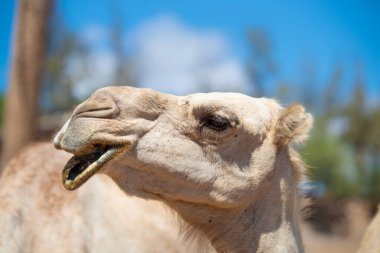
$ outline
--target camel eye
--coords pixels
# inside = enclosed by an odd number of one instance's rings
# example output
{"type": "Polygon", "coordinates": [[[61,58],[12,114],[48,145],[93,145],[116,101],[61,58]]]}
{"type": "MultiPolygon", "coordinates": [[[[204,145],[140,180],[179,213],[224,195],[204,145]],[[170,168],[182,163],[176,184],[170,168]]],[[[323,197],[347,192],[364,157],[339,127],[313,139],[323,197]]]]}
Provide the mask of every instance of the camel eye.
{"type": "Polygon", "coordinates": [[[229,120],[223,117],[215,115],[207,117],[205,120],[204,119],[201,125],[203,127],[201,128],[206,127],[215,131],[220,132],[225,130],[231,126],[229,120]]]}

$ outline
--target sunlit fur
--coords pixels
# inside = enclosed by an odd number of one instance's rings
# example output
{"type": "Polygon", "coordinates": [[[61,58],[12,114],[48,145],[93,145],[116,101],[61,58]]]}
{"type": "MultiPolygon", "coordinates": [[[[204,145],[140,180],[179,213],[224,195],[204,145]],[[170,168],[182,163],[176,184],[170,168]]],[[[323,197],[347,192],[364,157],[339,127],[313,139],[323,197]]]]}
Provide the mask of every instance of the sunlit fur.
{"type": "Polygon", "coordinates": [[[174,253],[190,253],[197,252],[192,245],[184,245],[178,236],[179,230],[175,222],[165,209],[163,204],[156,201],[147,201],[140,198],[128,197],[106,175],[96,175],[78,190],[73,192],[66,191],[61,182],[61,173],[63,167],[71,155],[54,149],[51,143],[32,144],[11,161],[5,169],[0,179],[0,253],[103,253],[107,252],[116,253],[159,253],[163,252],[174,253]]]}

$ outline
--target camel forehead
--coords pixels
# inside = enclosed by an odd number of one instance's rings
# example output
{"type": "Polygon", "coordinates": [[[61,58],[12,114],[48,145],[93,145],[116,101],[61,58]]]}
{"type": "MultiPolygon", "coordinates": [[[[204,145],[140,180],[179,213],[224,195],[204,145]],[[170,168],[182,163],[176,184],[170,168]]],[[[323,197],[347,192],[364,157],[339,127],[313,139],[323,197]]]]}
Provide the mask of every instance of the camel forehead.
{"type": "Polygon", "coordinates": [[[189,95],[185,97],[185,100],[189,101],[193,107],[204,106],[220,106],[225,107],[233,111],[238,114],[247,119],[253,118],[257,118],[266,119],[276,116],[282,108],[274,99],[262,98],[256,98],[248,96],[243,94],[237,93],[223,93],[215,92],[213,93],[198,93],[189,95]]]}
{"type": "Polygon", "coordinates": [[[166,104],[168,103],[174,106],[180,105],[179,101],[185,101],[189,103],[191,107],[223,107],[227,108],[248,121],[253,120],[269,120],[269,119],[277,116],[282,107],[278,104],[276,100],[267,98],[256,98],[238,93],[226,93],[222,92],[202,93],[196,93],[185,96],[177,96],[159,92],[149,89],[129,87],[127,86],[110,86],[98,90],[91,96],[96,99],[99,94],[101,98],[103,95],[112,94],[114,98],[119,97],[121,101],[131,99],[140,107],[147,109],[142,105],[148,103],[151,108],[152,103],[159,105],[161,103],[166,104]]]}

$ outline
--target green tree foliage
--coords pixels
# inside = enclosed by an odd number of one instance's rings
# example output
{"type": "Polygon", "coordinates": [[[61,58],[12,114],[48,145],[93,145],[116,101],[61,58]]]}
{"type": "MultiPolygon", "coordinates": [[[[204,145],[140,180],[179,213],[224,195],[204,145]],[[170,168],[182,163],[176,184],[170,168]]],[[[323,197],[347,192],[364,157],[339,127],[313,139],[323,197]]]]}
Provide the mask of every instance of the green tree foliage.
{"type": "Polygon", "coordinates": [[[123,43],[123,34],[122,27],[124,20],[125,15],[121,11],[121,9],[117,1],[110,1],[110,11],[112,14],[112,22],[113,24],[110,33],[110,45],[116,59],[116,63],[115,76],[113,82],[117,85],[124,85],[135,86],[136,80],[134,72],[135,68],[134,63],[129,55],[126,49],[125,43],[123,43]]]}
{"type": "Polygon", "coordinates": [[[318,119],[314,129],[311,135],[311,137],[302,150],[303,156],[306,162],[311,167],[308,171],[311,180],[321,182],[327,187],[328,192],[334,196],[341,198],[350,197],[354,196],[357,192],[358,185],[355,179],[356,175],[356,172],[350,163],[352,162],[351,153],[342,140],[337,136],[331,135],[323,124],[318,119]]]}
{"type": "Polygon", "coordinates": [[[380,162],[379,158],[380,152],[380,106],[378,103],[375,108],[369,108],[366,102],[365,84],[359,71],[359,74],[356,80],[354,91],[351,100],[345,109],[345,114],[348,121],[347,128],[342,137],[348,144],[353,147],[355,155],[355,165],[359,172],[358,180],[362,187],[361,194],[370,200],[374,205],[380,201],[380,162]]]}
{"type": "Polygon", "coordinates": [[[4,106],[5,96],[2,94],[0,94],[0,129],[2,129],[4,117],[4,106]]]}
{"type": "Polygon", "coordinates": [[[378,158],[380,153],[380,105],[378,104],[371,108],[366,103],[368,99],[365,90],[365,84],[364,79],[359,68],[352,93],[351,99],[345,103],[340,103],[339,94],[339,89],[342,77],[342,70],[339,65],[336,70],[332,72],[332,76],[328,84],[320,94],[324,94],[322,99],[324,106],[317,109],[315,114],[316,122],[313,133],[304,150],[306,160],[313,168],[311,171],[311,178],[324,183],[327,187],[327,191],[334,196],[342,198],[357,196],[361,196],[367,199],[374,205],[380,201],[380,159],[378,158]],[[330,132],[329,127],[337,120],[341,122],[338,132],[330,132]]]}
{"type": "Polygon", "coordinates": [[[50,23],[47,56],[45,60],[45,67],[43,87],[41,97],[41,103],[42,111],[47,112],[53,112],[61,110],[71,110],[73,106],[77,104],[78,102],[73,94],[73,90],[74,82],[76,81],[72,74],[67,69],[67,64],[74,55],[85,58],[87,52],[85,47],[81,43],[77,35],[67,30],[62,19],[60,17],[56,10],[50,23]]]}
{"type": "MultiPolygon", "coordinates": [[[[67,29],[64,20],[57,9],[55,9],[50,24],[48,43],[48,52],[45,64],[45,72],[40,104],[44,113],[53,113],[57,111],[70,111],[75,105],[79,103],[74,95],[74,91],[75,83],[89,75],[95,75],[91,69],[91,63],[89,59],[91,54],[95,54],[92,47],[87,44],[83,40],[79,35],[67,29]],[[75,71],[73,71],[72,66],[73,59],[82,59],[75,66],[75,71]]],[[[109,2],[109,12],[112,13],[112,26],[106,37],[109,49],[116,59],[116,66],[114,72],[114,77],[106,84],[121,85],[133,85],[135,81],[133,73],[134,68],[123,41],[123,33],[122,29],[124,13],[114,0],[109,2]]]]}
{"type": "Polygon", "coordinates": [[[379,106],[370,112],[368,118],[370,118],[370,122],[371,126],[367,134],[366,142],[368,142],[370,150],[372,151],[373,155],[373,156],[378,158],[380,153],[380,106],[379,106]]]}
{"type": "Polygon", "coordinates": [[[267,96],[268,94],[267,79],[272,77],[276,73],[277,67],[274,60],[272,56],[272,48],[270,39],[267,33],[263,30],[255,28],[250,28],[247,32],[247,36],[250,53],[250,57],[247,64],[248,70],[248,74],[250,77],[254,91],[253,93],[256,97],[267,96]]]}

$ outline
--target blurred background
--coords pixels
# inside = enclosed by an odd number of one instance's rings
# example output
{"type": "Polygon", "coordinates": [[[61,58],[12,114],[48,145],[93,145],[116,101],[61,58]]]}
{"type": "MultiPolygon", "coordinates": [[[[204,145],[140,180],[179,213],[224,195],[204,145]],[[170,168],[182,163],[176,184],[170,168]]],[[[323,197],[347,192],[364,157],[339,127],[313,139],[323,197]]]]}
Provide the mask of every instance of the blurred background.
{"type": "Polygon", "coordinates": [[[311,181],[303,182],[300,187],[312,200],[303,224],[307,251],[354,252],[368,222],[376,211],[380,196],[380,2],[374,1],[327,0],[315,1],[212,1],[161,1],[83,0],[79,1],[61,0],[5,0],[0,2],[0,90],[1,164],[4,164],[26,144],[38,140],[49,140],[67,118],[73,108],[97,88],[109,85],[126,85],[152,88],[159,91],[182,95],[197,92],[228,91],[239,92],[258,97],[264,96],[277,98],[284,105],[294,102],[302,102],[315,117],[315,126],[308,143],[298,149],[309,166],[308,175],[311,181]]]}

